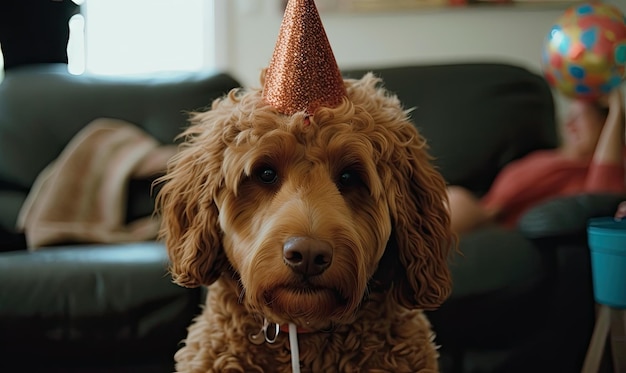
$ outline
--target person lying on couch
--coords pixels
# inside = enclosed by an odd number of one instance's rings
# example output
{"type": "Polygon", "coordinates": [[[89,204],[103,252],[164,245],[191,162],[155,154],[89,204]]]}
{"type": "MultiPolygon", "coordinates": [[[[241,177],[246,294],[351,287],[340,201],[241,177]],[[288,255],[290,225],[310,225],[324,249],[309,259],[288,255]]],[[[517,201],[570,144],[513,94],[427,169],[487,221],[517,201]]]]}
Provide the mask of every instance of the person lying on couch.
{"type": "Polygon", "coordinates": [[[625,125],[623,96],[620,89],[615,89],[607,98],[608,108],[599,102],[574,101],[570,106],[567,117],[561,132],[562,141],[559,148],[547,150],[537,150],[520,159],[509,164],[500,173],[485,196],[479,199],[466,189],[459,186],[449,186],[448,192],[452,229],[459,235],[490,224],[500,224],[507,227],[515,227],[520,217],[530,208],[551,198],[582,193],[626,193],[625,174],[625,125]]]}

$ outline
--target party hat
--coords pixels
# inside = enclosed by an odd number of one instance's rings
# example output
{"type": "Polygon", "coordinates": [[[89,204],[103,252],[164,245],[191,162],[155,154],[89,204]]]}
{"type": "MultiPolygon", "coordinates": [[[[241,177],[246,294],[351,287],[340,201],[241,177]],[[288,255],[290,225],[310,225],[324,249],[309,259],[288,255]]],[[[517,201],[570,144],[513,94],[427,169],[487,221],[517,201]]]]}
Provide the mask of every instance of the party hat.
{"type": "Polygon", "coordinates": [[[341,74],[338,67],[320,18],[318,11],[313,0],[289,0],[280,29],[278,38],[270,64],[266,72],[263,94],[265,101],[283,114],[290,115],[302,111],[312,115],[318,107],[334,107],[340,104],[346,93],[341,74]]]}

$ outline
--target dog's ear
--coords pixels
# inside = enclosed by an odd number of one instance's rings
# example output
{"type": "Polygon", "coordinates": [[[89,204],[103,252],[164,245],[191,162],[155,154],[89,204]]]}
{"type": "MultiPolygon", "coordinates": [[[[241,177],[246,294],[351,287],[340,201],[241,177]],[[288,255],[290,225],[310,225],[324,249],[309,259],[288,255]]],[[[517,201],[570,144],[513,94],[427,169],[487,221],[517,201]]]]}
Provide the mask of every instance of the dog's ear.
{"type": "Polygon", "coordinates": [[[180,136],[186,139],[178,153],[170,161],[166,175],[156,182],[160,188],[156,199],[157,211],[162,218],[160,237],[166,245],[170,261],[170,269],[174,282],[182,286],[191,287],[212,284],[227,267],[227,260],[222,247],[222,237],[219,225],[219,212],[214,200],[222,181],[221,163],[224,146],[220,138],[219,125],[211,126],[209,113],[195,115],[198,122],[180,136]]]}
{"type": "Polygon", "coordinates": [[[432,309],[438,307],[449,295],[452,286],[448,262],[454,239],[450,226],[450,219],[447,207],[447,198],[446,185],[442,176],[433,166],[425,142],[413,125],[407,122],[396,134],[398,143],[394,144],[394,154],[391,164],[386,168],[390,173],[386,178],[388,182],[387,192],[393,227],[392,236],[388,244],[385,261],[395,262],[393,278],[395,296],[399,303],[410,308],[432,309]]]}

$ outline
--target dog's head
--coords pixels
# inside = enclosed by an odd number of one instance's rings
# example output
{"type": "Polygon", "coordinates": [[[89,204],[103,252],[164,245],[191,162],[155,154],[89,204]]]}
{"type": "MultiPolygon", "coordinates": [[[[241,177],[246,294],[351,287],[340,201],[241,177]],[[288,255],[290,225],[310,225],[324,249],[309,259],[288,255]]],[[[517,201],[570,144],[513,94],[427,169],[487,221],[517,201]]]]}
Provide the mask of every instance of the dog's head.
{"type": "Polygon", "coordinates": [[[239,280],[244,305],[276,322],[289,322],[321,328],[331,323],[349,322],[369,291],[391,291],[396,301],[409,308],[435,308],[449,295],[451,284],[447,261],[452,239],[446,205],[445,182],[431,164],[425,141],[410,122],[398,99],[381,88],[379,79],[369,74],[359,80],[346,80],[347,98],[336,108],[320,108],[310,118],[301,113],[288,116],[280,114],[262,100],[260,90],[234,91],[214,103],[211,110],[193,115],[191,125],[183,135],[185,140],[180,151],[172,160],[157,200],[163,220],[162,236],[167,246],[174,280],[184,286],[210,285],[223,273],[239,280]]]}

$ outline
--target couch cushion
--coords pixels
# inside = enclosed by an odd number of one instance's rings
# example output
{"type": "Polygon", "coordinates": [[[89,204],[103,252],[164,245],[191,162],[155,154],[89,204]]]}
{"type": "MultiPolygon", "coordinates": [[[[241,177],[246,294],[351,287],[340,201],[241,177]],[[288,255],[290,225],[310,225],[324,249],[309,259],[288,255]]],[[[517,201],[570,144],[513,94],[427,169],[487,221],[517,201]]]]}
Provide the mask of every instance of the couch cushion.
{"type": "Polygon", "coordinates": [[[450,266],[453,279],[453,290],[450,298],[437,310],[429,313],[440,343],[451,349],[458,347],[464,349],[488,346],[502,347],[519,342],[518,338],[522,335],[527,335],[530,330],[539,330],[544,326],[535,321],[544,319],[545,310],[535,305],[544,303],[552,290],[549,281],[553,264],[550,256],[536,247],[519,232],[498,227],[490,227],[464,235],[459,244],[460,253],[453,258],[450,266]],[[511,315],[526,314],[525,318],[511,323],[511,315]]]}
{"type": "Polygon", "coordinates": [[[36,350],[48,363],[70,358],[89,360],[126,359],[132,361],[162,359],[170,361],[180,341],[186,334],[186,328],[197,311],[201,293],[199,289],[186,289],[173,284],[167,272],[167,257],[164,247],[158,243],[149,242],[110,246],[80,246],[45,248],[35,252],[20,251],[0,253],[0,350],[3,356],[1,367],[13,353],[21,355],[23,351],[36,350]]]}

